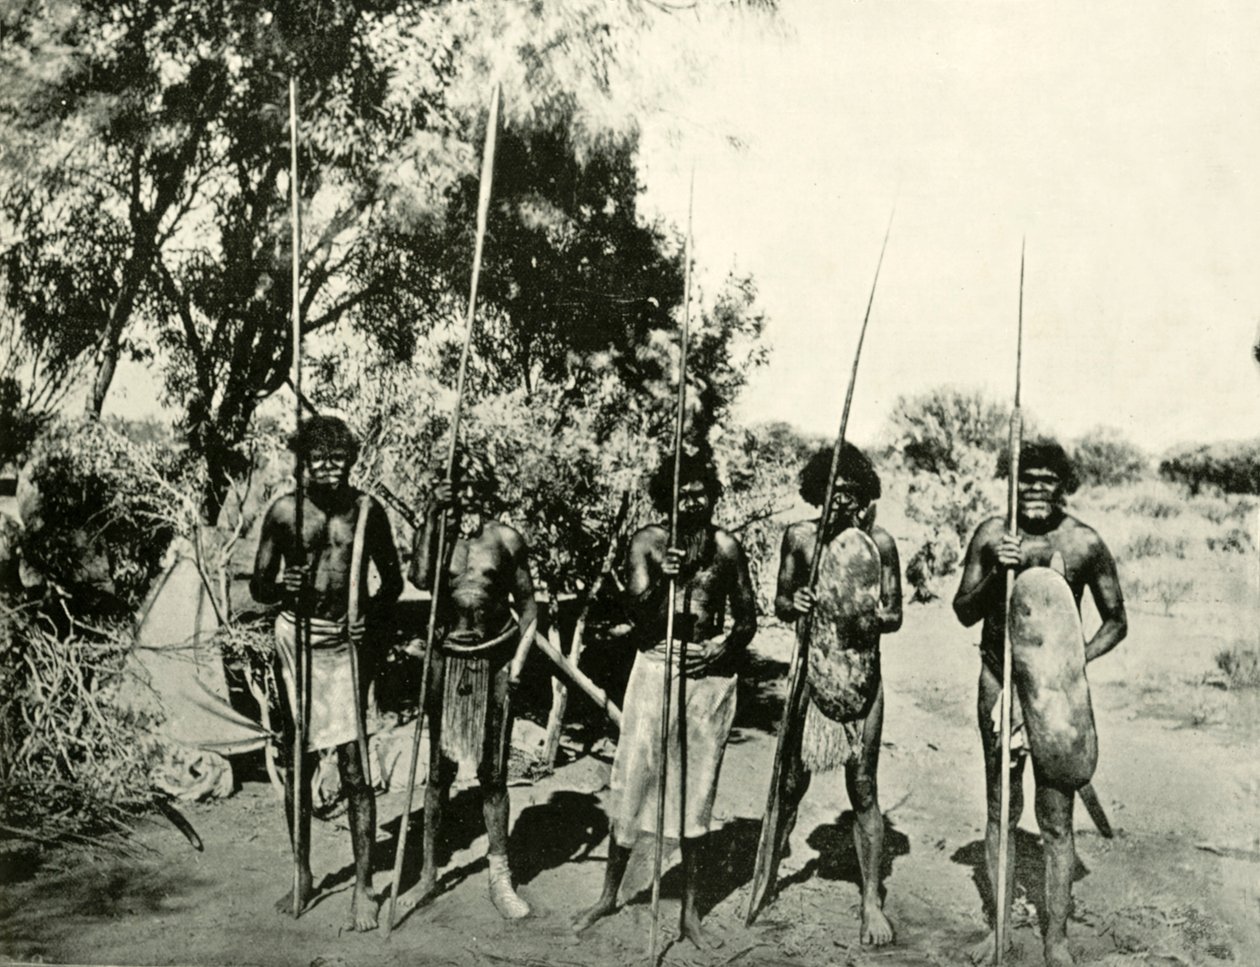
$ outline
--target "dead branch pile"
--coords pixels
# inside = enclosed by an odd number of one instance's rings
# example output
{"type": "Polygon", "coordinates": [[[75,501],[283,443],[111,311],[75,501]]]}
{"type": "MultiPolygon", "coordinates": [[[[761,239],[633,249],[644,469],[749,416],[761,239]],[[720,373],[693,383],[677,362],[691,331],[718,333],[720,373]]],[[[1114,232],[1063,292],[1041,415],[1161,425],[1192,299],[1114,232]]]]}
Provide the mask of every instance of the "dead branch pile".
{"type": "Polygon", "coordinates": [[[147,762],[153,750],[148,728],[153,716],[133,704],[126,711],[113,701],[124,678],[131,641],[127,632],[104,629],[76,632],[60,640],[40,618],[6,607],[0,614],[0,842],[16,839],[45,846],[66,843],[124,849],[129,819],[152,802],[147,762]]]}

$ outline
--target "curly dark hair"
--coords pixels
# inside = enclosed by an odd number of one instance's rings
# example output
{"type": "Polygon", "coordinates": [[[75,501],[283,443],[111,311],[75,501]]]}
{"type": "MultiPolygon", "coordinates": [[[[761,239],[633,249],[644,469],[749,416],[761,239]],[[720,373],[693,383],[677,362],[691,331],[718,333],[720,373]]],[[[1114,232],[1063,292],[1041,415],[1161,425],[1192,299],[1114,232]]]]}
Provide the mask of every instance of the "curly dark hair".
{"type": "MultiPolygon", "coordinates": [[[[688,453],[684,451],[680,464],[679,486],[699,480],[705,485],[711,504],[716,504],[723,491],[715,466],[707,453],[688,453]]],[[[672,452],[663,453],[657,467],[649,481],[648,491],[652,504],[658,512],[669,514],[672,495],[674,459],[672,452]]]]}
{"type": "MultiPolygon", "coordinates": [[[[869,458],[853,444],[846,442],[842,448],[837,474],[856,486],[858,499],[868,503],[880,498],[882,492],[881,481],[869,458]]],[[[821,447],[811,456],[799,474],[799,493],[806,502],[815,507],[821,507],[825,497],[833,452],[833,447],[821,447]]]]}
{"type": "MultiPolygon", "coordinates": [[[[1078,489],[1080,481],[1073,462],[1064,449],[1055,439],[1047,437],[1041,437],[1023,441],[1020,451],[1020,470],[1045,469],[1055,473],[1059,477],[1065,494],[1072,494],[1078,489]]],[[[1004,449],[998,456],[996,477],[1005,477],[1009,476],[1009,453],[1004,449]]]]}
{"type": "Polygon", "coordinates": [[[357,459],[360,447],[358,439],[342,419],[336,416],[316,415],[303,421],[296,432],[291,435],[288,442],[288,448],[299,457],[304,459],[317,449],[322,449],[346,452],[351,465],[357,459]]]}

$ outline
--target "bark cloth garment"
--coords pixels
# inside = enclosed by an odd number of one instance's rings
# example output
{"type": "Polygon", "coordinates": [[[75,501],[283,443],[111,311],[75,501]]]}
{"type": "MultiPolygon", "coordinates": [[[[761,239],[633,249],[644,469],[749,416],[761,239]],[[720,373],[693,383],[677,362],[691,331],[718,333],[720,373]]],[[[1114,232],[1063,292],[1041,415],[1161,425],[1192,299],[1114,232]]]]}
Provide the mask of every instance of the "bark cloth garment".
{"type": "Polygon", "coordinates": [[[511,725],[503,721],[504,706],[509,668],[519,633],[519,625],[510,621],[501,632],[484,642],[469,642],[453,635],[442,638],[438,651],[441,668],[440,746],[443,756],[462,766],[474,768],[482,782],[506,780],[506,749],[500,741],[506,726],[509,737],[511,725]]]}
{"type": "MultiPolygon", "coordinates": [[[[674,670],[671,679],[671,704],[664,837],[678,839],[681,813],[684,837],[700,837],[708,832],[721,765],[736,710],[737,677],[688,672],[685,685],[684,708],[680,709],[678,659],[682,644],[676,642],[674,670]],[[686,727],[681,734],[678,727],[680,712],[686,727]],[[687,759],[683,769],[683,743],[687,759]]],[[[663,641],[652,649],[638,652],[625,694],[621,730],[610,778],[609,817],[616,841],[630,846],[639,832],[656,832],[665,645],[663,641]]]]}
{"type": "MultiPolygon", "coordinates": [[[[355,717],[356,704],[350,661],[348,633],[344,622],[310,618],[310,658],[309,705],[310,715],[306,731],[306,751],[319,751],[355,741],[357,737],[355,717]]],[[[275,636],[281,671],[290,709],[296,708],[295,669],[295,647],[296,627],[293,612],[283,611],[275,619],[275,636]]]]}
{"type": "Polygon", "coordinates": [[[810,687],[806,681],[802,702],[805,706],[801,743],[801,762],[810,773],[823,773],[858,763],[862,748],[862,739],[870,709],[870,703],[859,717],[841,721],[833,720],[821,711],[810,695],[810,687]]]}

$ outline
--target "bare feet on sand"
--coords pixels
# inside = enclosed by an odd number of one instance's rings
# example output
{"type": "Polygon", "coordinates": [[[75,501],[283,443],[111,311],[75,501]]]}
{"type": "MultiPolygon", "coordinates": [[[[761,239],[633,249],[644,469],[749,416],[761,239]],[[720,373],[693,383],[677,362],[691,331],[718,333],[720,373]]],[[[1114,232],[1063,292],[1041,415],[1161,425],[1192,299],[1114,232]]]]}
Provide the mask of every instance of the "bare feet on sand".
{"type": "Polygon", "coordinates": [[[437,879],[434,871],[422,871],[420,878],[416,885],[410,890],[400,896],[397,902],[398,907],[404,911],[408,911],[423,906],[434,898],[437,892],[437,879]]]}
{"type": "Polygon", "coordinates": [[[863,905],[860,932],[860,942],[864,945],[879,947],[886,946],[894,941],[894,931],[891,924],[883,912],[878,902],[868,902],[863,905]]]}
{"type": "Polygon", "coordinates": [[[707,934],[703,929],[700,916],[693,910],[689,911],[684,908],[681,915],[680,926],[680,939],[688,940],[697,948],[701,950],[711,949],[712,945],[707,934]]]}
{"type": "MultiPolygon", "coordinates": [[[[300,895],[300,902],[299,911],[304,910],[314,894],[312,874],[308,871],[301,876],[299,881],[300,895]]],[[[275,904],[275,909],[278,914],[293,916],[293,891],[291,887],[275,904]]]]}
{"type": "MultiPolygon", "coordinates": [[[[992,964],[995,958],[995,937],[994,932],[990,932],[979,942],[968,951],[968,958],[972,964],[979,965],[992,964]]],[[[1006,953],[1008,957],[1015,949],[1014,941],[1008,930],[1007,939],[1006,953]]]]}
{"type": "Polygon", "coordinates": [[[615,912],[616,908],[615,898],[601,897],[595,905],[578,913],[571,921],[571,925],[575,934],[579,934],[601,919],[615,912]]]}
{"type": "Polygon", "coordinates": [[[353,893],[350,909],[348,928],[358,932],[366,932],[376,929],[378,925],[378,902],[369,889],[356,887],[353,893]]]}

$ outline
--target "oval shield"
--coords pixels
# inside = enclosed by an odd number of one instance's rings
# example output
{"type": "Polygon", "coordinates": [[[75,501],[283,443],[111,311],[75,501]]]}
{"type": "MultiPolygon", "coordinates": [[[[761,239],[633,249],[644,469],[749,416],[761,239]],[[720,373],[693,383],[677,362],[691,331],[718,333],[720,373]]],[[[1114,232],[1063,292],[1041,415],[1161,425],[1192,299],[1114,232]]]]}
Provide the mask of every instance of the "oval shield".
{"type": "Polygon", "coordinates": [[[881,561],[875,542],[863,531],[849,527],[830,541],[822,552],[814,610],[811,616],[808,658],[808,677],[813,701],[824,714],[837,721],[858,718],[866,712],[878,689],[878,653],[879,633],[876,613],[881,595],[881,561]]]}

